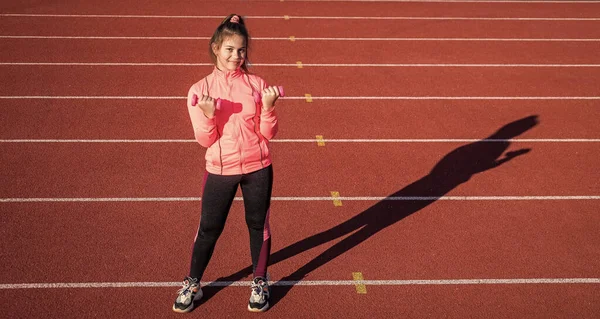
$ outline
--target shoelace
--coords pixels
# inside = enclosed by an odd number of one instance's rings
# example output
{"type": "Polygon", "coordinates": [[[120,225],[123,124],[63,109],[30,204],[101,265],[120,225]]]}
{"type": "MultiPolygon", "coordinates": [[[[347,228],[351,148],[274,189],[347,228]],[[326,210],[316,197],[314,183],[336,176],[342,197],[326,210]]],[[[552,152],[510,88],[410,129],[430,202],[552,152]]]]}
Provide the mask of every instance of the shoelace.
{"type": "Polygon", "coordinates": [[[252,282],[251,286],[251,290],[255,293],[260,296],[262,296],[264,292],[263,287],[264,283],[260,282],[257,283],[253,282],[252,282]]]}
{"type": "Polygon", "coordinates": [[[190,279],[187,279],[182,282],[183,287],[179,289],[177,293],[180,294],[184,293],[187,296],[191,291],[191,289],[192,283],[190,279]]]}

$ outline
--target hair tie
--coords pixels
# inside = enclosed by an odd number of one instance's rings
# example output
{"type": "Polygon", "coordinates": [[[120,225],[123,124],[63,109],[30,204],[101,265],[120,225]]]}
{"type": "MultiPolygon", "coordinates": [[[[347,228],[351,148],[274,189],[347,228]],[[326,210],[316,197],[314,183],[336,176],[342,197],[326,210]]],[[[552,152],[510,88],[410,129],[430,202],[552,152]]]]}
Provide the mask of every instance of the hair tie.
{"type": "Polygon", "coordinates": [[[233,23],[239,23],[239,17],[236,15],[235,15],[231,17],[230,22],[233,23]]]}

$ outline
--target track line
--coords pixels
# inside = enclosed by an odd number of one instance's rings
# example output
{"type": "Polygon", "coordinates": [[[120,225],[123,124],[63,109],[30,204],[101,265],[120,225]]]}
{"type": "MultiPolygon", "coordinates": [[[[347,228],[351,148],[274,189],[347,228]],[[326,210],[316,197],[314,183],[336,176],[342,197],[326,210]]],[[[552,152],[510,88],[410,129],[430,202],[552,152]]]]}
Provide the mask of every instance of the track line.
{"type": "MultiPolygon", "coordinates": [[[[373,64],[365,63],[347,64],[315,63],[302,63],[302,67],[498,67],[526,67],[530,68],[534,67],[545,68],[543,67],[560,68],[583,68],[588,67],[592,68],[600,67],[600,64],[503,64],[499,63],[493,64],[431,64],[424,63],[400,64],[373,64]]],[[[166,63],[154,62],[156,63],[132,62],[125,63],[107,62],[0,62],[0,65],[11,66],[187,66],[215,66],[211,63],[178,63],[176,62],[166,63]]],[[[251,66],[274,67],[298,67],[298,63],[252,63],[251,66]]]]}
{"type": "Polygon", "coordinates": [[[575,0],[571,1],[565,0],[286,0],[292,2],[384,2],[417,3],[471,3],[469,4],[478,3],[527,3],[534,4],[557,3],[571,4],[576,3],[582,4],[586,3],[599,4],[600,2],[596,0],[575,0]]]}
{"type": "MultiPolygon", "coordinates": [[[[334,199],[345,201],[431,201],[435,200],[460,201],[562,201],[585,200],[600,200],[600,196],[590,195],[583,196],[443,196],[439,197],[433,196],[383,197],[385,196],[339,197],[286,197],[276,196],[271,198],[272,201],[331,201],[334,199]]],[[[178,202],[201,201],[201,197],[146,197],[128,198],[124,197],[120,198],[113,197],[111,198],[0,198],[0,203],[36,203],[43,202],[47,203],[52,202],[178,202]]],[[[234,201],[243,201],[243,197],[235,197],[234,201]]]]}
{"type": "MultiPolygon", "coordinates": [[[[372,286],[394,286],[417,285],[489,285],[512,284],[600,284],[600,278],[529,278],[525,279],[456,279],[434,280],[323,280],[318,280],[306,281],[302,280],[292,281],[270,281],[269,284],[273,286],[355,286],[357,283],[372,286]]],[[[174,287],[181,286],[181,282],[87,282],[83,283],[42,283],[0,284],[0,290],[17,289],[40,289],[71,288],[108,288],[157,287],[174,287]]],[[[237,287],[245,287],[250,286],[251,281],[213,281],[211,282],[201,282],[201,286],[224,287],[230,286],[237,287]]]]}
{"type": "MultiPolygon", "coordinates": [[[[334,96],[326,97],[312,96],[312,100],[595,100],[600,99],[600,96],[531,96],[495,97],[491,96],[487,97],[483,96],[436,96],[399,96],[395,97],[391,96],[354,96],[352,97],[348,96],[344,97],[340,96],[334,96]]],[[[299,99],[303,100],[307,97],[286,97],[286,99],[299,99]]]]}
{"type": "MultiPolygon", "coordinates": [[[[457,143],[488,142],[513,142],[517,143],[521,142],[534,143],[581,143],[600,142],[600,139],[320,139],[320,141],[327,143],[457,143]]],[[[294,143],[309,142],[314,143],[317,139],[274,139],[269,142],[294,143]]],[[[197,141],[193,140],[191,141],[195,142],[197,141]]]]}
{"type": "MultiPolygon", "coordinates": [[[[360,38],[354,37],[294,37],[294,41],[489,41],[512,42],[600,42],[600,38],[407,38],[370,38],[364,37],[360,38]]],[[[25,35],[20,36],[10,35],[1,35],[0,39],[74,39],[97,40],[209,40],[211,37],[154,37],[132,36],[47,36],[25,35]]],[[[252,40],[279,41],[290,41],[290,37],[253,37],[252,40]]]]}
{"type": "MultiPolygon", "coordinates": [[[[418,16],[406,16],[388,17],[366,16],[363,17],[359,16],[286,16],[290,19],[327,20],[442,20],[449,21],[447,20],[455,21],[453,20],[462,21],[466,20],[475,21],[600,21],[600,18],[593,17],[583,18],[565,17],[561,18],[545,17],[440,17],[418,16]]],[[[260,16],[259,16],[253,18],[270,18],[270,17],[260,16]]],[[[279,17],[271,17],[273,18],[279,18],[279,17]]],[[[280,17],[284,19],[287,17],[280,17]]]]}
{"type": "MultiPolygon", "coordinates": [[[[543,139],[273,139],[269,142],[276,143],[314,143],[318,142],[329,143],[468,143],[477,142],[494,143],[499,142],[504,143],[508,142],[513,143],[599,143],[600,139],[578,139],[574,138],[556,139],[548,139],[543,139]]],[[[195,139],[0,139],[0,143],[196,143],[195,139]]]]}
{"type": "MultiPolygon", "coordinates": [[[[243,17],[246,19],[298,19],[321,20],[464,20],[487,21],[600,21],[600,18],[594,17],[583,18],[571,17],[475,17],[447,17],[425,16],[299,16],[287,15],[283,16],[249,15],[243,17]]],[[[125,15],[103,14],[37,14],[15,13],[0,14],[0,17],[32,17],[55,18],[101,18],[142,19],[216,19],[221,20],[223,16],[209,15],[202,16],[186,15],[125,15]]]]}
{"type": "MultiPolygon", "coordinates": [[[[328,96],[310,96],[314,100],[599,100],[600,96],[328,96]]],[[[180,96],[0,96],[0,99],[73,99],[75,100],[82,99],[97,100],[95,99],[106,100],[184,100],[188,97],[180,96]]],[[[305,100],[306,96],[286,96],[285,100],[305,100]]]]}

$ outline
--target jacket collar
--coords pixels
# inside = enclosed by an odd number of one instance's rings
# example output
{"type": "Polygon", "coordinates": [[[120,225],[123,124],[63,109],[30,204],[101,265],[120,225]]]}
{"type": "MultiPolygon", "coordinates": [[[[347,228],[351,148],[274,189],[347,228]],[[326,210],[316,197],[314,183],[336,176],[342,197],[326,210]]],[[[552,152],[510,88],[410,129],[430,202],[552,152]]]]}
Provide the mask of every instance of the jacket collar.
{"type": "Polygon", "coordinates": [[[224,80],[240,77],[244,74],[244,72],[239,66],[236,70],[232,71],[224,71],[220,70],[215,66],[213,70],[213,74],[216,78],[221,79],[226,79],[224,80]]]}

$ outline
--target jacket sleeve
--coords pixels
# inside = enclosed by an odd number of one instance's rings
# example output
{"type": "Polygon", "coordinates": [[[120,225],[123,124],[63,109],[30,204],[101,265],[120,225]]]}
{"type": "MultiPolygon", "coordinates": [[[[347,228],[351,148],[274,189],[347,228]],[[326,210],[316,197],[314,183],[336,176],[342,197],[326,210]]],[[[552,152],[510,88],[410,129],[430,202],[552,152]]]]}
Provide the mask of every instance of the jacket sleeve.
{"type": "MultiPolygon", "coordinates": [[[[263,136],[268,140],[273,139],[278,131],[278,121],[276,111],[274,106],[269,112],[265,111],[262,107],[262,101],[261,104],[261,109],[260,107],[261,112],[260,117],[260,131],[263,136]]],[[[267,85],[261,78],[260,83],[260,87],[261,93],[264,88],[268,86],[267,85]]]]}
{"type": "Polygon", "coordinates": [[[196,141],[202,146],[208,148],[218,140],[218,133],[216,125],[216,116],[211,119],[207,118],[199,107],[192,106],[192,98],[194,94],[201,97],[204,90],[201,88],[201,84],[195,83],[189,90],[187,98],[187,106],[193,128],[196,141]]]}

